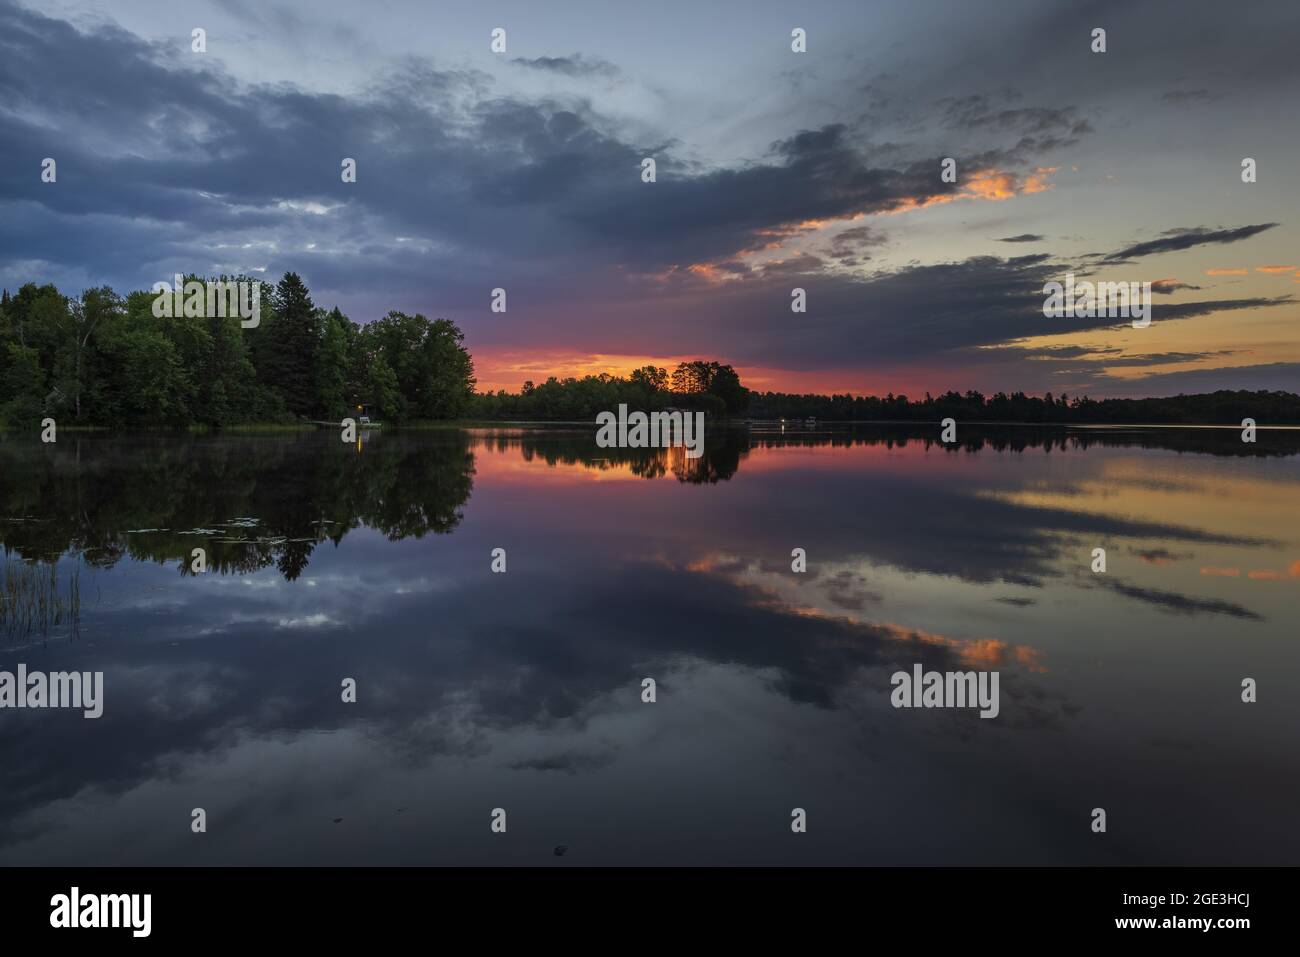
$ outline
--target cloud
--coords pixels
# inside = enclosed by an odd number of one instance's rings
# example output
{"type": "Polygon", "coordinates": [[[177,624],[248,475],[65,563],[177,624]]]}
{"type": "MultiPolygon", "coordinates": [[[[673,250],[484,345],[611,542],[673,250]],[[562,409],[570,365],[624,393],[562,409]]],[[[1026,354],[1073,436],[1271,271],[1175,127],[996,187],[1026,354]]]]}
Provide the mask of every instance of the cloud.
{"type": "Polygon", "coordinates": [[[1168,295],[1181,290],[1200,290],[1202,287],[1188,283],[1175,279],[1160,279],[1152,282],[1151,285],[1153,293],[1164,295],[1168,295]]]}
{"type": "Polygon", "coordinates": [[[1239,604],[1219,599],[1203,599],[1172,592],[1130,585],[1110,579],[1103,584],[1122,595],[1154,605],[1163,610],[1178,614],[1220,614],[1242,620],[1265,621],[1263,616],[1239,604]]]}
{"type": "Polygon", "coordinates": [[[617,66],[599,57],[585,56],[579,53],[566,57],[514,58],[509,62],[529,69],[575,77],[597,76],[610,77],[618,76],[621,72],[617,66]]]}
{"type": "MultiPolygon", "coordinates": [[[[317,94],[285,85],[243,85],[212,61],[183,67],[150,43],[111,25],[84,31],[18,7],[0,6],[0,81],[10,108],[0,116],[0,196],[10,205],[0,229],[0,259],[45,263],[46,279],[68,276],[143,288],[176,270],[298,272],[331,303],[340,292],[359,297],[383,288],[391,308],[438,287],[442,306],[452,312],[478,308],[482,289],[499,283],[504,270],[526,298],[553,297],[579,273],[615,282],[622,273],[650,274],[693,263],[718,264],[803,233],[806,223],[903,210],[956,199],[999,199],[1045,189],[1045,173],[1026,168],[1038,146],[1023,141],[963,158],[963,185],[941,183],[937,154],[877,166],[846,124],[832,123],[777,138],[763,157],[742,164],[706,169],[683,157],[674,141],[638,142],[582,100],[500,94],[486,75],[407,59],[354,95],[317,94]],[[59,183],[43,184],[29,170],[33,153],[58,157],[59,183]],[[344,156],[358,160],[357,183],[341,184],[338,165],[344,156]],[[650,154],[658,160],[658,182],[641,183],[640,160],[650,154]]],[[[600,60],[544,57],[524,62],[527,69],[559,72],[602,69],[600,60]]],[[[1054,114],[1031,112],[992,120],[994,126],[1055,127],[1054,114]]],[[[864,234],[854,248],[840,242],[834,254],[852,260],[877,240],[864,234]]]]}
{"type": "MultiPolygon", "coordinates": [[[[582,96],[556,94],[544,77],[613,76],[614,62],[588,54],[495,60],[494,72],[406,56],[388,59],[386,71],[358,77],[347,95],[241,80],[216,58],[183,56],[112,25],[76,26],[0,1],[0,282],[53,281],[74,289],[106,282],[122,290],[144,288],[176,271],[301,273],[321,301],[365,321],[393,308],[446,315],[460,323],[475,354],[536,351],[647,356],[709,355],[787,375],[855,368],[872,377],[894,366],[908,373],[1011,378],[1022,388],[1049,386],[1067,369],[1092,377],[1105,356],[1026,356],[1014,340],[1111,327],[1106,321],[1049,322],[1041,314],[1042,284],[1066,270],[1052,257],[971,256],[972,242],[1035,243],[1048,237],[983,220],[912,247],[910,232],[948,215],[942,207],[965,200],[976,217],[985,204],[1033,195],[1044,210],[1068,201],[1049,151],[1081,139],[1106,116],[1096,103],[1078,107],[1032,104],[1012,88],[939,100],[930,77],[862,78],[871,93],[861,110],[825,82],[826,107],[757,117],[742,110],[724,125],[759,146],[721,158],[676,135],[680,125],[645,123],[637,97],[599,101],[600,89],[631,84],[591,84],[582,96]],[[487,288],[510,286],[512,312],[483,323],[487,288]],[[788,297],[794,284],[807,288],[813,306],[792,336],[788,297]],[[58,156],[58,185],[40,184],[31,156],[58,156]],[[937,170],[960,143],[958,184],[942,184],[937,170]],[[347,155],[358,161],[358,182],[341,184],[338,162],[347,155]],[[657,183],[641,183],[639,162],[647,155],[658,161],[657,183]]],[[[1274,225],[1177,229],[1101,258],[1105,261],[1246,238],[1274,225]]],[[[1282,305],[1285,297],[1170,304],[1157,311],[1156,321],[1282,305]]],[[[1162,279],[1153,292],[1195,291],[1192,284],[1162,279]]],[[[1148,78],[1168,88],[1167,71],[1148,78]]]]}
{"type": "Polygon", "coordinates": [[[1300,377],[1300,362],[1274,362],[1218,368],[1206,368],[1156,374],[1122,383],[1124,394],[1137,398],[1200,393],[1219,390],[1281,391],[1294,392],[1300,377]]]}
{"type": "Polygon", "coordinates": [[[1230,228],[1213,228],[1205,227],[1167,229],[1159,238],[1134,244],[1102,257],[1105,262],[1122,262],[1150,255],[1188,249],[1196,246],[1214,244],[1226,244],[1244,240],[1276,227],[1279,223],[1266,223],[1230,228]]]}
{"type": "Polygon", "coordinates": [[[1088,121],[1079,117],[1074,107],[1054,108],[1040,107],[1018,108],[999,108],[992,103],[990,97],[984,94],[973,94],[962,97],[941,99],[937,104],[942,111],[943,120],[949,125],[965,129],[987,129],[1030,136],[1052,135],[1054,145],[1073,145],[1081,135],[1093,131],[1088,121]]]}

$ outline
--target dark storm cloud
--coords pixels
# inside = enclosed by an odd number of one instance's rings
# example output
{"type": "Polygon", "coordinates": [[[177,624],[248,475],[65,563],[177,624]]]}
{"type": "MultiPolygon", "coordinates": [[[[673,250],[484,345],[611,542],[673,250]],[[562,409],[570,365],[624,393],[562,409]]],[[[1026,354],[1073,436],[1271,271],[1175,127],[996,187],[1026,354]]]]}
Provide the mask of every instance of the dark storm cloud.
{"type": "Polygon", "coordinates": [[[1117,263],[1155,254],[1183,250],[1202,245],[1232,243],[1244,240],[1276,227],[1279,223],[1265,223],[1231,228],[1219,228],[1203,227],[1172,229],[1162,233],[1159,238],[1134,244],[1103,257],[1104,262],[1117,263]]]}
{"type": "MultiPolygon", "coordinates": [[[[629,143],[584,102],[493,96],[484,75],[408,62],[354,97],[312,93],[285,86],[244,86],[206,60],[196,65],[113,26],[82,33],[68,24],[6,3],[0,8],[0,196],[10,204],[0,258],[49,262],[55,271],[84,270],[116,285],[145,286],[169,267],[300,270],[315,287],[354,289],[357,282],[411,293],[442,277],[461,287],[498,279],[504,261],[519,284],[582,267],[588,274],[605,266],[652,273],[676,264],[716,261],[759,246],[809,220],[891,210],[953,191],[936,176],[941,156],[876,167],[845,125],[831,124],[778,139],[763,160],[735,168],[700,170],[678,157],[674,143],[629,143]],[[73,216],[106,252],[88,256],[89,241],[64,244],[73,216]],[[57,184],[39,182],[40,160],[49,155],[59,162],[57,184]],[[641,160],[650,155],[658,161],[658,182],[640,182],[641,160]],[[357,183],[340,182],[341,158],[357,159],[357,183]]],[[[963,169],[1013,169],[1030,161],[1036,146],[1023,142],[962,157],[963,169]]],[[[527,68],[554,72],[601,70],[601,61],[570,57],[527,60],[527,68]]],[[[1055,121],[1033,113],[991,121],[1000,126],[1051,129],[1055,121]]],[[[848,259],[862,252],[841,244],[835,255],[848,259]]]]}
{"type": "MultiPolygon", "coordinates": [[[[804,130],[774,143],[763,163],[696,174],[670,156],[658,163],[658,183],[627,189],[625,168],[636,168],[643,154],[607,144],[607,160],[593,166],[582,188],[557,215],[599,239],[602,246],[620,259],[645,269],[715,260],[762,247],[802,222],[889,211],[953,193],[958,187],[939,181],[940,155],[892,167],[874,166],[844,124],[830,124],[815,130],[804,130]]],[[[1033,151],[1019,146],[1007,151],[987,151],[959,160],[965,170],[1012,169],[1026,163],[1033,151]]]]}
{"type": "MultiPolygon", "coordinates": [[[[1068,267],[1047,255],[1039,254],[1006,259],[986,255],[957,262],[912,266],[865,277],[819,273],[815,257],[795,257],[771,269],[752,272],[744,281],[711,283],[685,276],[651,301],[625,304],[628,347],[652,353],[657,343],[685,338],[724,351],[730,362],[804,370],[827,368],[884,369],[896,364],[952,365],[955,372],[968,377],[976,367],[1022,363],[1030,355],[1020,347],[991,348],[1013,340],[1127,326],[1130,320],[1110,318],[1045,318],[1043,284],[1063,278],[1068,267]],[[806,289],[809,312],[796,317],[797,335],[791,335],[790,289],[796,286],[806,289]]],[[[1162,306],[1154,311],[1154,322],[1188,319],[1216,312],[1239,311],[1291,304],[1292,297],[1197,301],[1162,306]]]]}
{"type": "MultiPolygon", "coordinates": [[[[1101,119],[1096,109],[1042,106],[1010,88],[1014,77],[989,75],[998,92],[946,97],[923,76],[891,90],[908,123],[876,130],[858,122],[819,122],[801,130],[784,116],[767,149],[748,161],[707,165],[670,136],[646,142],[581,97],[504,95],[486,73],[403,58],[359,92],[345,96],[240,82],[211,59],[150,42],[110,25],[87,32],[0,0],[0,272],[8,277],[140,288],[180,270],[302,274],[322,302],[342,305],[361,321],[393,308],[442,312],[461,321],[480,313],[492,286],[510,285],[511,314],[471,328],[472,347],[554,348],[558,343],[656,355],[698,352],[779,369],[882,368],[893,362],[997,372],[1022,354],[988,347],[1024,337],[1109,327],[1114,320],[1044,320],[1042,285],[1068,269],[1048,256],[975,258],[862,273],[886,253],[883,232],[857,224],[756,269],[746,255],[811,231],[805,223],[909,209],[961,189],[938,178],[939,160],[953,152],[963,174],[994,169],[1016,181],[1043,160],[1043,151],[1081,139],[1101,119]],[[790,289],[805,286],[812,306],[791,336],[790,289]],[[345,155],[358,161],[358,183],[341,184],[338,163],[345,155]],[[39,182],[40,159],[58,158],[58,184],[39,182]],[[641,160],[657,160],[657,183],[641,183],[641,160]],[[686,269],[704,263],[721,282],[703,282],[686,269]],[[943,149],[924,135],[935,122],[943,149]]],[[[1102,262],[1242,239],[1273,227],[1184,228],[1093,260],[1102,262]]],[[[611,76],[615,65],[588,54],[499,61],[514,78],[611,76]]],[[[1286,304],[1285,296],[1162,306],[1155,321],[1286,304]]],[[[1024,363],[1025,388],[1059,362],[1024,363]]],[[[1166,71],[1150,96],[1186,82],[1166,71]]],[[[1045,235],[1023,232],[998,242],[1039,243],[1045,235]]],[[[1035,86],[1036,95],[1075,96],[1035,86]]],[[[1160,293],[1194,286],[1152,285],[1160,293]]],[[[1056,10],[1047,26],[1070,19],[1056,10]]],[[[853,117],[849,106],[828,115],[853,117]]]]}

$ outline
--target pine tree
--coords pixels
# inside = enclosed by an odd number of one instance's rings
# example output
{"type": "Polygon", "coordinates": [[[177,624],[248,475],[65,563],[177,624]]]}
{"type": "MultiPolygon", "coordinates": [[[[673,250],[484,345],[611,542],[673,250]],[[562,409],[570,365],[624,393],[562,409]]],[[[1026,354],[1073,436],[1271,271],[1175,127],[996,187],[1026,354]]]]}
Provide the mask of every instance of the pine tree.
{"type": "Polygon", "coordinates": [[[280,393],[289,412],[304,417],[316,410],[316,398],[313,387],[313,368],[317,339],[317,314],[305,284],[296,273],[286,273],[277,286],[274,316],[270,319],[265,334],[262,366],[257,370],[263,383],[280,393]]]}

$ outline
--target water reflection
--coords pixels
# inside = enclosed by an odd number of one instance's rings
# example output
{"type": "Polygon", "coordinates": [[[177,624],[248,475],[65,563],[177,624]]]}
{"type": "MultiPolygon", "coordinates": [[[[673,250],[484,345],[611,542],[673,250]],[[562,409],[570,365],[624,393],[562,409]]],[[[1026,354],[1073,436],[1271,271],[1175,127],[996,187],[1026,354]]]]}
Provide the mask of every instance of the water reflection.
{"type": "Polygon", "coordinates": [[[98,722],[50,712],[0,712],[6,788],[0,791],[0,863],[556,863],[551,847],[569,844],[563,863],[1294,863],[1300,843],[1288,826],[1300,780],[1287,729],[1296,725],[1294,628],[1300,557],[1295,436],[1266,432],[1248,453],[1235,434],[982,432],[950,450],[902,428],[824,433],[715,430],[700,460],[662,451],[597,449],[590,431],[513,429],[375,434],[359,452],[330,435],[66,438],[54,447],[11,438],[0,443],[0,531],[8,558],[80,569],[81,635],[0,640],[0,666],[103,668],[108,704],[98,722]],[[928,669],[999,668],[1003,711],[993,723],[962,711],[902,712],[888,707],[889,673],[919,662],[928,669]],[[1090,807],[1109,807],[1113,833],[1100,842],[1086,828],[1090,807]],[[492,840],[486,815],[497,805],[510,809],[510,840],[492,840]],[[1261,703],[1242,706],[1236,692],[1242,675],[1261,679],[1261,703]],[[787,821],[792,806],[809,808],[810,832],[792,840],[787,821]],[[189,810],[208,809],[212,833],[189,835],[189,810]],[[208,548],[208,574],[189,574],[191,549],[208,548]],[[339,702],[341,678],[357,678],[358,704],[339,702]],[[659,702],[641,704],[640,679],[659,680],[659,702]],[[1107,548],[1108,574],[1090,572],[1091,549],[1107,548]],[[808,573],[790,572],[792,548],[807,549],[808,573]],[[490,572],[492,549],[507,549],[508,573],[490,572]]]}

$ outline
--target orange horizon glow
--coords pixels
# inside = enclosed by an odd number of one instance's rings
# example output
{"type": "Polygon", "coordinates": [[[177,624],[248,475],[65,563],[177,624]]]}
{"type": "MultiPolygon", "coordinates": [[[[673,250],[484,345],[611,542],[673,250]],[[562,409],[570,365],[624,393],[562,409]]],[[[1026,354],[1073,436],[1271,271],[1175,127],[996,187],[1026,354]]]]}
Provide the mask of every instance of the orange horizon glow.
{"type": "MultiPolygon", "coordinates": [[[[497,352],[486,349],[473,351],[478,393],[495,392],[502,389],[517,394],[526,380],[539,385],[552,376],[560,380],[603,374],[625,378],[635,370],[647,365],[664,368],[670,375],[679,363],[701,360],[726,362],[726,357],[694,354],[663,356],[639,354],[593,353],[553,350],[497,352]]],[[[923,396],[927,388],[918,383],[924,370],[911,369],[871,373],[836,370],[795,370],[731,363],[746,387],[753,391],[827,395],[850,393],[857,395],[905,394],[915,398],[923,396]]]]}

